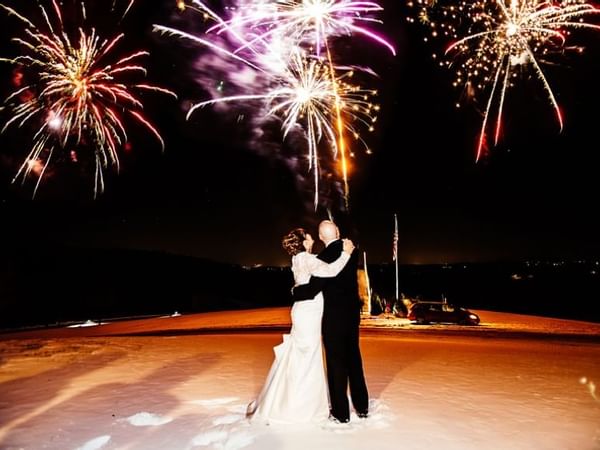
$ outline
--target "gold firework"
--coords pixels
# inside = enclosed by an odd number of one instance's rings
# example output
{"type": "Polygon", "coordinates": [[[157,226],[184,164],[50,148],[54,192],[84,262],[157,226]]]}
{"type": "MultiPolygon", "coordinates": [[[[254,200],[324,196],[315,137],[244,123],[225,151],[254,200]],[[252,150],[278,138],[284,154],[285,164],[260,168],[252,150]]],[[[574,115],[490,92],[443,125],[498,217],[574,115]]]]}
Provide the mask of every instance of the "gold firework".
{"type": "Polygon", "coordinates": [[[446,59],[439,63],[455,72],[454,86],[464,88],[469,97],[483,95],[487,98],[477,149],[478,160],[487,144],[486,134],[491,113],[495,110],[496,121],[494,135],[494,145],[498,143],[502,126],[502,117],[507,91],[515,82],[523,69],[531,69],[541,82],[554,111],[561,130],[563,126],[563,119],[555,95],[547,78],[542,69],[542,63],[552,55],[561,55],[572,48],[581,51],[581,47],[566,47],[569,31],[580,29],[600,30],[600,26],[587,22],[588,18],[600,14],[600,10],[583,0],[565,0],[552,2],[548,0],[479,0],[431,5],[425,0],[410,4],[417,7],[419,14],[427,14],[430,37],[455,40],[445,51],[446,59]]]}
{"type": "MultiPolygon", "coordinates": [[[[24,49],[24,53],[12,59],[0,59],[14,65],[26,67],[32,79],[31,83],[15,91],[6,99],[5,104],[12,113],[12,118],[5,123],[2,132],[14,124],[21,127],[28,123],[35,123],[38,130],[34,133],[32,149],[17,173],[15,180],[22,176],[24,180],[32,171],[31,161],[44,161],[35,189],[34,195],[54,152],[59,149],[69,152],[74,149],[92,147],[95,161],[94,194],[104,189],[103,170],[111,165],[118,170],[119,164],[118,151],[127,141],[125,114],[140,123],[156,137],[164,149],[164,143],[158,131],[142,113],[143,104],[132,90],[151,90],[175,96],[171,91],[144,83],[130,83],[123,80],[147,74],[139,59],[149,54],[142,50],[123,57],[115,57],[111,54],[125,35],[120,34],[111,39],[102,39],[94,29],[87,31],[79,29],[74,41],[63,27],[62,13],[57,3],[53,0],[54,22],[45,8],[39,5],[46,24],[43,29],[10,7],[0,4],[0,8],[17,18],[25,26],[24,37],[12,38],[24,49]],[[25,91],[33,94],[22,98],[25,91]]],[[[131,8],[133,2],[128,2],[127,11],[131,8]]]]}

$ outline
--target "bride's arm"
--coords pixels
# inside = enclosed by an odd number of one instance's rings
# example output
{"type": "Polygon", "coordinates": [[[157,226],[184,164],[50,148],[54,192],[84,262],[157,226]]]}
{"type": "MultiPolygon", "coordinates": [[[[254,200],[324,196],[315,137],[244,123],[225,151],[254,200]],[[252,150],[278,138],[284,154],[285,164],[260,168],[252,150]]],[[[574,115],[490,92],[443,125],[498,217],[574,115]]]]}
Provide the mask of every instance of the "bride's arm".
{"type": "Polygon", "coordinates": [[[351,240],[343,240],[342,246],[344,250],[338,258],[338,259],[329,264],[317,258],[316,256],[305,253],[301,254],[301,261],[296,261],[302,265],[302,270],[311,274],[309,283],[297,286],[292,289],[292,297],[294,301],[299,301],[313,299],[318,293],[322,291],[325,286],[327,279],[335,276],[344,268],[354,250],[354,246],[351,240]]]}
{"type": "Polygon", "coordinates": [[[329,278],[337,276],[346,265],[350,258],[350,254],[343,250],[338,259],[331,263],[327,263],[317,258],[316,256],[312,255],[307,259],[308,269],[311,275],[314,276],[324,278],[329,278]]]}

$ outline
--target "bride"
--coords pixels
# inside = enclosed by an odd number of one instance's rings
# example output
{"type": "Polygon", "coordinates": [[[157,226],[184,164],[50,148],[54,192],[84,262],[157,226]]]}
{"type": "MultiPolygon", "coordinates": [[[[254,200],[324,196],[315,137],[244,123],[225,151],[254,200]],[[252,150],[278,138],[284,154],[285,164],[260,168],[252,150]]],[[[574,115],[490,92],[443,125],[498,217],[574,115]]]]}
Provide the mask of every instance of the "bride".
{"type": "MultiPolygon", "coordinates": [[[[265,383],[257,399],[248,405],[247,416],[253,420],[258,420],[268,423],[298,423],[317,422],[327,418],[329,414],[328,392],[323,359],[321,337],[321,321],[323,310],[323,297],[320,293],[312,300],[293,303],[291,311],[292,326],[290,334],[283,335],[283,342],[274,348],[275,358],[269,372],[265,383]]],[[[292,258],[292,269],[296,285],[307,283],[312,275],[320,277],[334,277],[344,268],[354,248],[352,241],[343,239],[343,251],[337,260],[329,264],[320,260],[311,253],[314,240],[303,228],[293,230],[283,238],[282,245],[292,258]]]]}

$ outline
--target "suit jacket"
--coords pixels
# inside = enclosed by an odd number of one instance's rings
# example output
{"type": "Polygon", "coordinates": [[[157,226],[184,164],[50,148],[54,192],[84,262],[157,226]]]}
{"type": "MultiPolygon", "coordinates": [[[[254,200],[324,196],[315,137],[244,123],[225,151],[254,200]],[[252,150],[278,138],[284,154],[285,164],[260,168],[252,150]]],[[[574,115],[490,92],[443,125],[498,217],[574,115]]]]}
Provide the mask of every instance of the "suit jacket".
{"type": "MultiPolygon", "coordinates": [[[[354,251],[346,265],[336,277],[326,278],[311,276],[309,283],[295,287],[293,291],[293,297],[294,301],[310,300],[314,298],[319,292],[323,292],[324,300],[324,318],[332,313],[338,314],[349,313],[360,313],[361,305],[360,299],[358,293],[358,281],[357,277],[358,257],[358,252],[354,251]]],[[[337,240],[330,243],[317,257],[327,263],[333,262],[340,256],[343,249],[343,244],[341,240],[337,240]]]]}

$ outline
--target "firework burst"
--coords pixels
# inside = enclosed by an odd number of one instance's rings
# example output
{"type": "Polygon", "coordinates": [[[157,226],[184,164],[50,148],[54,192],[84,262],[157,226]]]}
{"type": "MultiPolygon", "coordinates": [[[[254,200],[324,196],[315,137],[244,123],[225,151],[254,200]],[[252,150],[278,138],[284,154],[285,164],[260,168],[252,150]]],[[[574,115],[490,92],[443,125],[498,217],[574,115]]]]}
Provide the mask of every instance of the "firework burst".
{"type": "Polygon", "coordinates": [[[196,104],[188,111],[188,118],[199,108],[211,105],[235,102],[249,102],[260,101],[266,116],[278,118],[281,122],[284,137],[297,128],[301,128],[305,134],[308,145],[308,153],[309,167],[313,170],[315,186],[315,209],[318,205],[319,179],[319,155],[318,150],[320,142],[324,140],[334,153],[338,151],[338,125],[331,120],[338,107],[346,111],[347,118],[343,123],[344,130],[367,148],[366,144],[359,134],[359,128],[366,128],[371,132],[377,119],[376,114],[380,107],[370,101],[377,91],[363,89],[349,82],[355,73],[349,70],[338,75],[332,74],[329,66],[314,58],[309,59],[298,51],[292,55],[289,66],[285,72],[272,80],[271,87],[263,92],[217,98],[196,104]]]}
{"type": "MultiPolygon", "coordinates": [[[[235,54],[246,48],[267,46],[268,54],[272,54],[275,44],[280,58],[275,59],[277,67],[281,61],[286,61],[297,48],[307,48],[314,52],[316,57],[321,57],[321,52],[325,54],[332,80],[331,87],[334,93],[335,106],[332,112],[337,134],[337,144],[332,147],[335,156],[339,152],[346,208],[349,204],[348,165],[347,155],[348,148],[344,133],[346,127],[340,93],[335,92],[337,86],[335,82],[336,71],[330,48],[330,40],[335,37],[356,34],[364,36],[375,42],[386,47],[395,55],[395,49],[388,41],[364,25],[382,22],[371,15],[384,10],[378,3],[367,1],[339,0],[280,0],[276,2],[255,1],[243,5],[235,11],[233,18],[227,21],[217,20],[217,24],[209,30],[218,32],[231,31],[239,39],[241,44],[235,51],[235,54]]],[[[197,1],[199,6],[204,5],[197,1]]]]}
{"type": "MultiPolygon", "coordinates": [[[[44,27],[36,26],[33,21],[4,5],[0,4],[1,9],[17,18],[25,27],[23,36],[12,39],[24,49],[24,53],[12,59],[1,59],[14,65],[25,67],[33,82],[16,90],[6,99],[5,104],[12,113],[12,118],[5,123],[2,132],[12,125],[21,127],[28,123],[35,123],[38,130],[34,133],[32,149],[17,173],[15,180],[21,177],[26,178],[32,173],[33,161],[44,161],[35,189],[34,194],[54,153],[59,150],[69,153],[91,147],[95,162],[94,195],[104,190],[103,170],[110,166],[119,169],[118,151],[127,141],[125,115],[139,123],[157,138],[164,150],[164,143],[158,131],[142,113],[143,105],[140,99],[133,91],[149,90],[175,96],[171,91],[152,85],[125,81],[147,73],[140,60],[149,53],[140,51],[119,58],[111,55],[125,35],[120,34],[111,39],[102,39],[95,30],[85,31],[79,28],[75,39],[71,38],[63,26],[61,9],[57,3],[53,0],[54,21],[43,6],[39,5],[44,21],[44,27]],[[22,95],[30,91],[35,95],[22,95]]],[[[128,1],[124,16],[133,5],[133,1],[128,1]]]]}
{"type": "Polygon", "coordinates": [[[260,112],[267,118],[276,117],[281,121],[284,137],[294,130],[301,129],[306,137],[309,165],[314,172],[315,188],[315,208],[318,204],[319,154],[320,143],[325,141],[334,160],[340,155],[346,202],[348,198],[347,169],[347,145],[344,135],[348,133],[364,144],[358,132],[360,125],[373,129],[377,107],[369,101],[375,91],[361,89],[348,82],[352,69],[336,65],[332,57],[330,41],[341,35],[358,34],[386,46],[395,54],[393,46],[365,26],[379,21],[370,15],[383,9],[377,3],[345,0],[282,0],[271,2],[259,0],[242,1],[237,7],[227,8],[229,18],[223,18],[200,0],[193,0],[189,2],[190,8],[201,12],[205,18],[214,22],[203,36],[197,36],[177,29],[156,25],[155,30],[197,43],[210,49],[219,58],[242,65],[242,69],[226,75],[232,79],[239,79],[244,71],[251,71],[254,83],[248,83],[238,95],[224,97],[219,93],[212,99],[193,106],[188,117],[198,108],[209,105],[221,105],[233,102],[258,102],[260,112]]]}
{"type": "Polygon", "coordinates": [[[561,56],[568,51],[582,52],[582,47],[566,46],[571,31],[581,29],[600,31],[600,26],[587,21],[590,17],[598,16],[600,10],[581,0],[550,1],[546,0],[487,0],[465,1],[442,5],[441,1],[434,4],[426,0],[419,0],[416,4],[420,21],[429,27],[433,38],[445,38],[455,40],[445,51],[445,59],[439,63],[455,71],[454,86],[464,88],[468,97],[477,97],[480,93],[487,97],[477,148],[477,161],[487,145],[487,133],[491,114],[496,117],[494,132],[494,146],[498,143],[501,134],[503,110],[507,93],[524,69],[531,69],[541,82],[562,131],[563,119],[554,91],[542,69],[542,64],[553,55],[561,56]]]}

